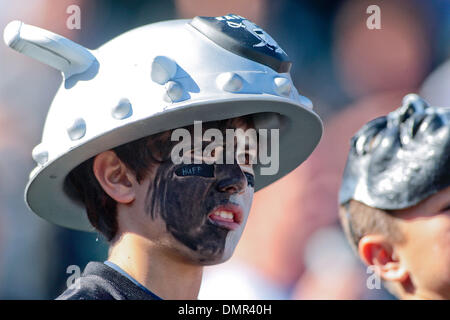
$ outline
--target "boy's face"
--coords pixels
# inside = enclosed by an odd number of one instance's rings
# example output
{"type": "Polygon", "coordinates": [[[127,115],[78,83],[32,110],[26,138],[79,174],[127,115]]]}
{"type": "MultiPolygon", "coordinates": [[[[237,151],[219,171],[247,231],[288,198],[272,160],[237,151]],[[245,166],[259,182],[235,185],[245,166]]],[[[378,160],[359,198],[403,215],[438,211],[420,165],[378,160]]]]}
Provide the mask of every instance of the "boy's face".
{"type": "Polygon", "coordinates": [[[432,296],[436,294],[445,299],[450,299],[450,187],[437,193],[411,208],[396,211],[400,228],[406,240],[396,246],[399,257],[409,274],[411,280],[417,291],[417,296],[432,296]]]}
{"type": "MultiPolygon", "coordinates": [[[[204,265],[220,263],[228,259],[232,254],[242,234],[251,206],[254,192],[253,169],[251,164],[193,164],[174,164],[165,152],[165,160],[151,168],[151,173],[140,183],[135,203],[138,207],[135,223],[139,224],[143,233],[157,245],[175,252],[187,261],[204,265]]],[[[203,129],[214,128],[221,130],[225,138],[225,129],[241,128],[246,130],[250,125],[238,118],[226,122],[212,122],[203,124],[203,129]]],[[[165,143],[163,140],[159,145],[173,146],[169,134],[165,143]]],[[[194,159],[194,149],[184,157],[194,159]]]]}

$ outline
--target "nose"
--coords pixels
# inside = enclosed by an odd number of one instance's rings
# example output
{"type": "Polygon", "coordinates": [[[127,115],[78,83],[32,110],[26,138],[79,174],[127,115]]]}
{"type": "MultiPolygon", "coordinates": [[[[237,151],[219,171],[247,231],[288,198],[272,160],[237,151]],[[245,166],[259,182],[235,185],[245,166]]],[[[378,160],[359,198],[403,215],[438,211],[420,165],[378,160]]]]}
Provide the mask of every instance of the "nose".
{"type": "Polygon", "coordinates": [[[218,179],[217,190],[221,192],[225,192],[230,194],[241,193],[245,189],[247,181],[245,176],[243,172],[238,164],[225,164],[221,165],[216,165],[216,175],[218,179]]]}

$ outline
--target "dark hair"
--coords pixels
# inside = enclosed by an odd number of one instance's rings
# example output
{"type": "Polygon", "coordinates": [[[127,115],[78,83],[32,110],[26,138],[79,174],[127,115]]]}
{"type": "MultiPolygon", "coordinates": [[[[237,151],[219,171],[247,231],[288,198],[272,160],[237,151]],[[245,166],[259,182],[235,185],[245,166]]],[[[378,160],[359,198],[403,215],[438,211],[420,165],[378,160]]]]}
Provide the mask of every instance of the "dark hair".
{"type": "Polygon", "coordinates": [[[370,207],[358,201],[352,200],[346,205],[340,206],[339,213],[340,221],[348,240],[356,252],[361,238],[369,234],[380,234],[385,236],[390,240],[394,242],[402,242],[403,236],[398,226],[394,213],[388,211],[370,207]]]}
{"type": "MultiPolygon", "coordinates": [[[[85,206],[88,218],[91,224],[110,241],[113,239],[117,232],[117,203],[102,188],[94,174],[93,170],[94,156],[81,164],[71,171],[66,179],[66,184],[70,186],[71,191],[76,199],[82,202],[85,206]]],[[[163,138],[168,132],[164,133],[142,138],[122,145],[112,149],[118,157],[135,175],[138,182],[142,181],[150,171],[152,164],[159,163],[162,158],[158,155],[151,152],[156,150],[162,152],[166,151],[167,147],[163,146],[163,138]]]]}

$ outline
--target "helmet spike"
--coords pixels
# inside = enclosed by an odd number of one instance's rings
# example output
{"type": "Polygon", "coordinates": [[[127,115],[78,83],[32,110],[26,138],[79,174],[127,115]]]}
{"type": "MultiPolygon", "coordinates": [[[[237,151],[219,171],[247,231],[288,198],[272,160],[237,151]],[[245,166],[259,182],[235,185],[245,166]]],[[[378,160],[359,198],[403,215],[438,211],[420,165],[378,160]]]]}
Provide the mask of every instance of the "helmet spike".
{"type": "Polygon", "coordinates": [[[17,51],[35,59],[61,71],[66,80],[73,75],[82,73],[88,69],[96,60],[92,53],[86,48],[62,36],[40,28],[26,24],[17,20],[13,20],[4,28],[4,40],[6,45],[17,51]]]}

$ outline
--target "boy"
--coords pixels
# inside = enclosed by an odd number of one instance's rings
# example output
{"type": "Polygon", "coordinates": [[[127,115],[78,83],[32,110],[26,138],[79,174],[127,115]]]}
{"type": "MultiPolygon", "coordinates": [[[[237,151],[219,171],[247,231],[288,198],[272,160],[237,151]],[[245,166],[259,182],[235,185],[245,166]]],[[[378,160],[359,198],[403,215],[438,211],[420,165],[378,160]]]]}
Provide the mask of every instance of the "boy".
{"type": "Polygon", "coordinates": [[[410,94],[403,99],[403,105],[385,117],[378,118],[368,123],[353,137],[339,196],[341,222],[349,241],[365,264],[372,266],[382,278],[387,288],[400,299],[450,299],[450,108],[429,107],[418,95],[410,94]]]}
{"type": "Polygon", "coordinates": [[[47,117],[42,142],[32,152],[38,166],[31,174],[26,191],[26,200],[31,210],[49,221],[70,228],[101,232],[110,243],[108,262],[88,264],[81,278],[58,299],[196,299],[200,285],[203,266],[221,263],[231,256],[243,230],[255,191],[279,179],[304,161],[318,144],[322,131],[322,125],[309,100],[296,92],[289,75],[290,63],[286,54],[268,34],[246,19],[234,14],[220,17],[197,17],[191,20],[166,21],[142,27],[119,36],[95,51],[91,51],[53,33],[15,21],[6,26],[4,38],[8,46],[61,70],[64,76],[64,85],[57,94],[47,117]]]}

